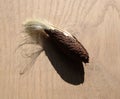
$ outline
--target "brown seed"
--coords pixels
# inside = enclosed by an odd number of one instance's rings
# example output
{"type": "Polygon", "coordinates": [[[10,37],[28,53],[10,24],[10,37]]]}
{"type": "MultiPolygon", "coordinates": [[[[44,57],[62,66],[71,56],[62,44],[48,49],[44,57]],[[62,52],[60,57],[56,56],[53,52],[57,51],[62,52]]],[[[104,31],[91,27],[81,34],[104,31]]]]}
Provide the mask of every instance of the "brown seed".
{"type": "Polygon", "coordinates": [[[81,61],[85,63],[89,63],[89,57],[88,53],[81,43],[73,36],[59,30],[55,29],[44,29],[44,30],[49,36],[58,48],[65,54],[70,58],[76,61],[81,61]]]}

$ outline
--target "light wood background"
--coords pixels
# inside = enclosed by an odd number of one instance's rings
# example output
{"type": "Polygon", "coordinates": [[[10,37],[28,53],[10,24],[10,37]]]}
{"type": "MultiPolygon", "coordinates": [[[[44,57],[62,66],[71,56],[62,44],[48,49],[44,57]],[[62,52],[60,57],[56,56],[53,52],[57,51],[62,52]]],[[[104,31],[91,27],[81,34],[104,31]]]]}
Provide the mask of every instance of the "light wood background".
{"type": "MultiPolygon", "coordinates": [[[[0,98],[3,99],[120,99],[120,1],[118,0],[0,0],[0,98]],[[84,70],[85,74],[83,83],[80,82],[79,74],[80,71],[76,73],[76,71],[67,69],[60,69],[60,74],[54,67],[49,59],[44,52],[37,58],[34,65],[28,72],[21,76],[19,73],[20,63],[18,67],[19,59],[15,54],[15,50],[18,45],[18,42],[20,42],[20,38],[19,36],[21,32],[22,26],[21,26],[24,21],[28,19],[32,19],[33,18],[37,19],[41,18],[45,19],[56,25],[69,31],[77,37],[82,43],[88,51],[90,55],[90,63],[84,66],[84,70]],[[65,73],[62,75],[61,73],[65,73]]],[[[25,64],[24,61],[21,65],[25,64]]]]}

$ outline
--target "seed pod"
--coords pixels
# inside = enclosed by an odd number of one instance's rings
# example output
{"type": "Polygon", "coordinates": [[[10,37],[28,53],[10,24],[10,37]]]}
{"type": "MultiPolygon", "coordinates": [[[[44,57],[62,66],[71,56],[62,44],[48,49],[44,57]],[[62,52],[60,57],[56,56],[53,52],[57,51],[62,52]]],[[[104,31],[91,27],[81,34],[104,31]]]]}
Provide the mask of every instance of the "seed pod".
{"type": "Polygon", "coordinates": [[[70,58],[78,62],[81,61],[85,63],[89,63],[89,55],[88,53],[81,43],[72,35],[69,32],[61,30],[46,22],[40,21],[30,21],[24,24],[25,27],[25,31],[29,33],[34,32],[38,33],[42,33],[44,32],[51,38],[54,43],[60,50],[62,52],[70,58]]]}

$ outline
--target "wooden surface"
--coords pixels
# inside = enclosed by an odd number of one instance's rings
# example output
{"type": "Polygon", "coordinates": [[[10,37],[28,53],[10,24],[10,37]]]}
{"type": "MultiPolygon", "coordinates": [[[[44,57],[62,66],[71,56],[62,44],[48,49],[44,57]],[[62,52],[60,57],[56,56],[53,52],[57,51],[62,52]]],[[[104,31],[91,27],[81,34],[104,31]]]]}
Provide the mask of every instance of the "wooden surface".
{"type": "Polygon", "coordinates": [[[120,38],[120,0],[0,0],[0,47],[0,95],[1,99],[120,99],[120,38]],[[29,71],[23,75],[18,74],[21,66],[27,62],[25,61],[20,64],[20,59],[16,56],[15,51],[16,48],[21,39],[19,35],[21,35],[22,25],[23,22],[28,19],[32,19],[33,18],[38,19],[43,18],[56,25],[61,28],[63,28],[74,34],[85,47],[88,51],[90,55],[90,63],[85,65],[84,66],[84,70],[75,70],[73,67],[72,69],[61,63],[66,61],[64,58],[59,61],[56,60],[57,59],[56,52],[51,50],[51,54],[55,60],[52,61],[45,51],[41,53],[39,57],[36,59],[35,63],[29,71]],[[81,77],[81,72],[85,72],[85,74],[81,77]],[[54,64],[56,61],[56,65],[54,64]]]}

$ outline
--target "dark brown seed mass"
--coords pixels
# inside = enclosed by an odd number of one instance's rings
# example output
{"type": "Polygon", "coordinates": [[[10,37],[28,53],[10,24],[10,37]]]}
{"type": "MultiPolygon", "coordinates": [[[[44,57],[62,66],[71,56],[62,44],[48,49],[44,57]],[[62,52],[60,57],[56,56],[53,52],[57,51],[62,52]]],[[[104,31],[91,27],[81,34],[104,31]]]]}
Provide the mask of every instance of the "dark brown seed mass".
{"type": "Polygon", "coordinates": [[[56,30],[49,29],[45,29],[45,31],[56,45],[60,50],[70,58],[76,61],[81,61],[85,63],[89,63],[89,57],[88,53],[81,43],[73,36],[73,37],[68,36],[64,35],[64,33],[60,31],[55,29],[56,30]]]}

